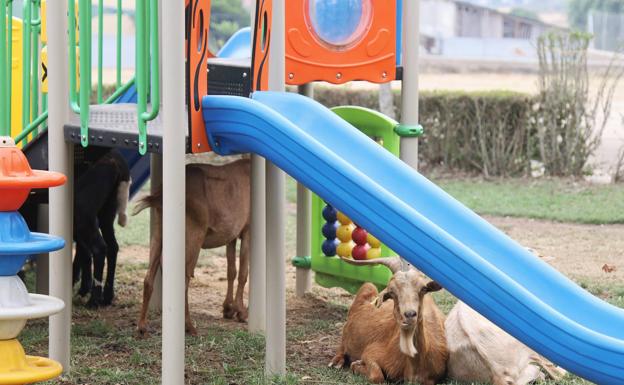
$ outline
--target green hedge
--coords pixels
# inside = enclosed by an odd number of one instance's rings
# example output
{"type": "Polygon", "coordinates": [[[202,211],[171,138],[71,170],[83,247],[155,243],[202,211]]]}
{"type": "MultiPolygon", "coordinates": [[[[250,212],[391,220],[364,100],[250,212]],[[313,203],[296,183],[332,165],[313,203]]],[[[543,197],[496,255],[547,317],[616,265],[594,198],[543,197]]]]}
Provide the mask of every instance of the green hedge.
{"type": "MultiPolygon", "coordinates": [[[[451,170],[483,173],[484,176],[508,176],[525,174],[529,171],[530,159],[536,134],[530,127],[529,121],[534,101],[532,96],[513,92],[496,91],[492,92],[421,92],[419,102],[420,122],[425,129],[425,134],[421,141],[419,156],[424,166],[443,166],[451,170]]],[[[315,91],[315,99],[329,107],[340,105],[358,105],[378,110],[378,94],[376,90],[354,90],[336,89],[318,87],[315,91]]],[[[400,106],[400,95],[395,93],[395,106],[400,106]]]]}

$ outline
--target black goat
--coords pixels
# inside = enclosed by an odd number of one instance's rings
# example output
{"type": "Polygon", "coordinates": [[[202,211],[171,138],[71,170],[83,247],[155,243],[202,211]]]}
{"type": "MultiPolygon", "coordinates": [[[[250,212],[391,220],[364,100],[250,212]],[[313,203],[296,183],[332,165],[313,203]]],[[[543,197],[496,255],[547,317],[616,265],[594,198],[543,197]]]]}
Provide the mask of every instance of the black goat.
{"type": "Polygon", "coordinates": [[[75,184],[74,229],[74,239],[76,243],[76,252],[73,264],[73,281],[74,285],[80,277],[81,284],[78,294],[85,297],[91,290],[91,296],[86,306],[94,307],[111,304],[114,297],[114,282],[117,256],[119,249],[114,230],[114,219],[118,215],[118,224],[124,227],[127,221],[126,209],[129,197],[130,175],[128,164],[119,151],[112,149],[77,177],[75,184]],[[103,286],[103,278],[105,262],[107,266],[106,282],[103,286]],[[93,276],[90,270],[93,262],[93,276]]]}

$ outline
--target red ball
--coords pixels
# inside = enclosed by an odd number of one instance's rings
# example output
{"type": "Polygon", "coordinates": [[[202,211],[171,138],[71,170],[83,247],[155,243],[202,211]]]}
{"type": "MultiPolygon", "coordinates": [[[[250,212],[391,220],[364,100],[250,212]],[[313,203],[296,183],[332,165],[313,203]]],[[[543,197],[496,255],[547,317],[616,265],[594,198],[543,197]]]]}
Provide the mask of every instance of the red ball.
{"type": "Polygon", "coordinates": [[[366,230],[360,227],[357,227],[352,233],[352,238],[354,242],[358,245],[365,245],[367,242],[367,235],[368,235],[366,230]]]}
{"type": "Polygon", "coordinates": [[[367,245],[356,245],[352,250],[352,257],[356,260],[366,260],[367,258],[367,251],[371,248],[367,245]]]}

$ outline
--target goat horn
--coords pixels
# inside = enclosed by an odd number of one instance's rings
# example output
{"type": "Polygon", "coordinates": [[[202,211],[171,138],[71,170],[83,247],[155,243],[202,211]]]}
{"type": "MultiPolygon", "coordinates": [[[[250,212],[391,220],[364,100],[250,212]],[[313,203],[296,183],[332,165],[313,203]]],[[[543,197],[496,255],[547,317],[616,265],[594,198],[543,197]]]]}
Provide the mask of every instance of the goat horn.
{"type": "Polygon", "coordinates": [[[341,257],[342,260],[350,264],[355,265],[383,265],[387,267],[391,270],[393,274],[401,270],[401,262],[399,257],[391,257],[379,258],[368,260],[355,260],[341,257]]]}

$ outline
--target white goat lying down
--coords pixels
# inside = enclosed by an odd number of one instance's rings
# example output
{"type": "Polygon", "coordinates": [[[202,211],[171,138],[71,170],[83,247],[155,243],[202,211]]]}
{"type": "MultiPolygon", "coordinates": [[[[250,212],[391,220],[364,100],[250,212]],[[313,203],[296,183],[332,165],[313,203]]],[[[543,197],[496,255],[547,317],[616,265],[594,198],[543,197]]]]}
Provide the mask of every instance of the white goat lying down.
{"type": "Polygon", "coordinates": [[[476,382],[491,383],[495,385],[524,385],[539,379],[551,378],[557,380],[564,376],[566,372],[526,346],[482,316],[460,300],[454,307],[448,315],[445,324],[449,357],[447,368],[447,373],[450,378],[464,382],[476,382]]]}

